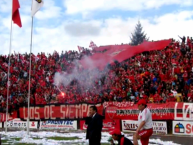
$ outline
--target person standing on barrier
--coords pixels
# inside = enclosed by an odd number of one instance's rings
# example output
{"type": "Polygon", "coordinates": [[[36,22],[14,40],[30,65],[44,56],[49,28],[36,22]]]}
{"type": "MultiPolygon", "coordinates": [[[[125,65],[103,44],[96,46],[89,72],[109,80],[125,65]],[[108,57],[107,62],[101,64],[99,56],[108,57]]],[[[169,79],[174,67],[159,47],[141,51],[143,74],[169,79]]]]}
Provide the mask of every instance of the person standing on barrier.
{"type": "Polygon", "coordinates": [[[101,143],[100,144],[101,140],[101,135],[103,124],[103,120],[102,116],[97,113],[97,107],[95,106],[90,106],[89,111],[89,116],[86,118],[85,123],[85,124],[89,126],[87,128],[86,139],[89,139],[89,145],[100,145],[101,143]]]}
{"type": "Polygon", "coordinates": [[[150,111],[147,107],[147,105],[146,100],[142,99],[140,100],[139,100],[138,104],[138,108],[140,111],[138,118],[138,127],[136,131],[133,136],[133,141],[134,145],[138,145],[138,139],[142,140],[141,141],[141,144],[144,145],[148,145],[150,136],[153,134],[153,126],[152,115],[150,111]]]}
{"type": "Polygon", "coordinates": [[[110,135],[112,135],[113,141],[112,139],[111,141],[111,145],[115,145],[113,140],[119,141],[118,142],[118,145],[133,145],[133,143],[127,138],[123,136],[125,135],[122,135],[120,130],[116,129],[114,130],[109,132],[110,135]]]}

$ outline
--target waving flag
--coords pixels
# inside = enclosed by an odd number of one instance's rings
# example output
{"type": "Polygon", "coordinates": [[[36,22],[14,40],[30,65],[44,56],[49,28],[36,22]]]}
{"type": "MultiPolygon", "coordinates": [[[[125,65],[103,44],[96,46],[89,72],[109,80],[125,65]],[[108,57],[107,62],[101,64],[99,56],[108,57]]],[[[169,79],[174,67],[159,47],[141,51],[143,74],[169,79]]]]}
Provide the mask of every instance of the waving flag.
{"type": "Polygon", "coordinates": [[[38,12],[39,10],[43,5],[43,0],[32,0],[32,8],[31,15],[32,17],[36,14],[37,10],[38,12]]]}
{"type": "Polygon", "coordinates": [[[84,48],[80,46],[77,46],[80,53],[82,50],[84,50],[84,48]]]}
{"type": "Polygon", "coordinates": [[[21,18],[20,20],[20,15],[19,11],[20,5],[18,0],[13,0],[12,7],[12,21],[20,27],[22,27],[21,18]]]}
{"type": "Polygon", "coordinates": [[[138,54],[147,51],[158,50],[162,50],[171,43],[171,39],[167,40],[164,40],[152,42],[144,42],[141,44],[137,46],[133,46],[125,44],[126,45],[110,45],[106,47],[100,47],[98,48],[106,49],[106,51],[102,53],[96,53],[89,57],[86,57],[80,60],[80,64],[85,68],[95,68],[97,67],[102,70],[107,64],[111,64],[112,63],[116,60],[119,62],[121,62],[138,54]]]}
{"type": "Polygon", "coordinates": [[[97,47],[97,45],[92,41],[91,40],[89,47],[93,49],[97,47]]]}

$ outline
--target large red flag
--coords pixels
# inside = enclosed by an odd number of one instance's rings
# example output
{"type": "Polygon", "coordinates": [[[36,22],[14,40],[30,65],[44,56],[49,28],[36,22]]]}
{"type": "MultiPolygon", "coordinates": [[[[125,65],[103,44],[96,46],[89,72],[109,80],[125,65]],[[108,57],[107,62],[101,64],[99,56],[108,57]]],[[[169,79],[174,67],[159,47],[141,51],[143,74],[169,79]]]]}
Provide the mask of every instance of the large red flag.
{"type": "Polygon", "coordinates": [[[113,63],[116,60],[120,62],[121,62],[127,59],[145,51],[160,50],[164,49],[167,45],[168,46],[171,42],[170,38],[169,40],[164,40],[152,42],[144,42],[140,45],[136,46],[131,46],[126,44],[124,45],[110,45],[106,47],[98,47],[102,50],[107,50],[103,53],[96,53],[89,57],[83,58],[81,61],[80,59],[80,64],[85,68],[94,68],[98,67],[100,69],[104,69],[105,65],[113,63]]]}
{"type": "Polygon", "coordinates": [[[134,46],[128,46],[128,48],[123,46],[121,47],[123,51],[122,51],[113,57],[113,59],[118,61],[121,62],[131,57],[133,57],[133,56],[146,51],[158,50],[162,50],[171,43],[171,39],[167,40],[165,40],[150,42],[144,42],[140,45],[134,46]]]}
{"type": "Polygon", "coordinates": [[[13,0],[13,1],[12,5],[13,3],[12,8],[12,18],[13,22],[19,26],[20,27],[22,27],[21,18],[20,20],[20,15],[19,11],[20,5],[18,0],[13,0]]]}

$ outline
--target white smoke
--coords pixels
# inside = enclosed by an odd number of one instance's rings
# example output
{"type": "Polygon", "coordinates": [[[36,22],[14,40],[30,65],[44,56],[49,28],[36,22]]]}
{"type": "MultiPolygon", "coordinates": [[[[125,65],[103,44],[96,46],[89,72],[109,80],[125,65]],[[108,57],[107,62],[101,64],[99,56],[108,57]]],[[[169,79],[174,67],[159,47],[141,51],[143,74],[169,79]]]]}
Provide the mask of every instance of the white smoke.
{"type": "MultiPolygon", "coordinates": [[[[60,90],[61,86],[65,87],[69,85],[74,80],[76,80],[79,84],[81,88],[84,88],[85,92],[90,91],[95,94],[99,94],[101,91],[102,87],[96,87],[96,83],[102,84],[101,83],[100,78],[101,78],[108,75],[109,70],[108,68],[104,68],[103,72],[94,66],[95,63],[88,57],[84,58],[84,59],[87,63],[87,67],[88,65],[90,69],[86,69],[82,68],[82,67],[78,61],[74,61],[73,63],[75,66],[71,73],[61,72],[56,72],[54,76],[54,85],[61,91],[63,91],[62,89],[60,90]]],[[[100,63],[104,63],[102,62],[100,61],[100,63]]]]}

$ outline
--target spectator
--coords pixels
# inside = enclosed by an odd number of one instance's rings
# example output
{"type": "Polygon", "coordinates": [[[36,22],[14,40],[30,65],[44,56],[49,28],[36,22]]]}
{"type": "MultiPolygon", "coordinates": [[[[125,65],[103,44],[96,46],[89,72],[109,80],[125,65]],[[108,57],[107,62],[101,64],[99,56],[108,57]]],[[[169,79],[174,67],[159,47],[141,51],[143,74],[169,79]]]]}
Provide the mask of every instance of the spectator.
{"type": "MultiPolygon", "coordinates": [[[[30,99],[31,105],[55,103],[77,103],[81,102],[98,103],[104,101],[130,101],[137,102],[141,97],[152,103],[157,103],[175,101],[185,101],[192,102],[193,100],[192,94],[193,86],[193,56],[192,37],[183,37],[181,43],[174,41],[163,50],[158,51],[154,51],[138,54],[135,56],[120,63],[116,61],[112,64],[108,64],[108,70],[99,71],[98,69],[95,69],[91,72],[97,72],[96,74],[92,73],[87,69],[85,69],[75,62],[85,56],[89,56],[95,53],[100,53],[85,48],[79,53],[75,51],[67,51],[60,54],[56,51],[52,54],[39,53],[36,55],[32,54],[31,88],[31,95],[30,99]],[[56,72],[69,74],[73,74],[75,70],[76,74],[81,74],[79,79],[68,78],[69,85],[61,85],[57,86],[53,85],[54,81],[54,76],[56,72]],[[175,90],[175,95],[171,94],[175,90]]],[[[10,86],[9,97],[10,106],[13,110],[22,105],[26,105],[27,100],[29,69],[29,54],[17,54],[15,53],[10,56],[11,60],[10,65],[10,86]]],[[[0,104],[1,110],[5,111],[6,106],[7,88],[6,86],[8,77],[7,75],[8,67],[8,56],[0,55],[0,104]]]]}

